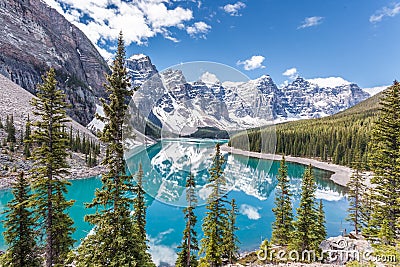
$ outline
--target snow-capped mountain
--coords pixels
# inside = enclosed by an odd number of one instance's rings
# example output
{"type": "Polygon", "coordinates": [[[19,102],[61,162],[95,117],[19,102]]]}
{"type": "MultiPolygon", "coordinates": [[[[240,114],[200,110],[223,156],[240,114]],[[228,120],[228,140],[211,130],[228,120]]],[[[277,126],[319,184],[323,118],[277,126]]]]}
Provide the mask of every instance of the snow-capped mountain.
{"type": "Polygon", "coordinates": [[[135,54],[126,60],[126,66],[128,73],[128,74],[131,78],[132,84],[133,87],[140,86],[147,80],[154,75],[158,73],[157,69],[156,68],[151,62],[150,58],[148,56],[141,54],[135,54]]]}
{"type": "Polygon", "coordinates": [[[369,94],[365,92],[354,83],[347,83],[334,87],[324,87],[306,80],[300,77],[281,89],[280,94],[281,104],[285,112],[286,116],[281,117],[282,121],[286,118],[293,118],[297,119],[304,118],[316,118],[331,115],[346,109],[364,100],[370,96],[369,94]]]}
{"type": "MultiPolygon", "coordinates": [[[[147,55],[134,55],[127,60],[126,65],[132,80],[132,86],[140,86],[140,90],[135,93],[131,111],[136,117],[145,118],[162,128],[163,134],[186,135],[191,134],[201,127],[213,127],[229,131],[235,131],[290,120],[321,117],[331,115],[350,107],[369,97],[369,94],[365,92],[354,83],[336,83],[323,84],[319,79],[309,80],[299,77],[282,88],[278,88],[270,76],[264,75],[256,79],[242,82],[219,81],[216,75],[205,70],[203,74],[195,81],[188,81],[180,69],[168,69],[159,73],[147,55]]],[[[143,124],[143,119],[137,120],[143,124]]],[[[145,126],[139,125],[143,130],[145,126]]]]}

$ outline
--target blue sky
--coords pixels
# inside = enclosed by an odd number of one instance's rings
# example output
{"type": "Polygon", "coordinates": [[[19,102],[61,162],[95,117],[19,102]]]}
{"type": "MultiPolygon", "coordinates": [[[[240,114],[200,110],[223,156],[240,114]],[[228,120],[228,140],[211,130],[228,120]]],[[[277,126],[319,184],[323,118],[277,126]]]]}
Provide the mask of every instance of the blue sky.
{"type": "Polygon", "coordinates": [[[130,1],[112,0],[45,0],[48,4],[63,12],[66,17],[84,31],[99,48],[105,57],[112,53],[119,30],[123,30],[127,45],[127,55],[142,53],[149,55],[158,69],[162,70],[172,65],[190,61],[212,61],[225,64],[238,69],[251,78],[255,78],[268,73],[278,85],[298,75],[306,78],[329,77],[341,77],[346,80],[358,83],[362,87],[372,87],[391,84],[394,79],[399,79],[400,61],[400,1],[344,0],[325,1],[317,0],[251,0],[231,1],[195,0],[191,1],[165,0],[134,0],[130,1]]]}

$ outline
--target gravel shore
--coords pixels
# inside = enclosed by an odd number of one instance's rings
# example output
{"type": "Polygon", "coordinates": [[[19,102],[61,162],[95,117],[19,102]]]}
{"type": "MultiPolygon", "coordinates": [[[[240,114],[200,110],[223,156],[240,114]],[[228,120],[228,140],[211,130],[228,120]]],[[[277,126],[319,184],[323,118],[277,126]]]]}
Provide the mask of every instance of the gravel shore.
{"type": "MultiPolygon", "coordinates": [[[[353,172],[351,168],[326,162],[322,162],[314,159],[304,158],[299,157],[285,156],[286,161],[291,162],[307,165],[311,164],[314,167],[332,172],[330,179],[337,184],[342,186],[346,186],[353,172]]],[[[281,160],[283,156],[274,154],[267,154],[255,152],[246,151],[230,147],[225,144],[221,146],[221,150],[227,152],[231,154],[235,154],[264,159],[271,160],[281,160]]]]}

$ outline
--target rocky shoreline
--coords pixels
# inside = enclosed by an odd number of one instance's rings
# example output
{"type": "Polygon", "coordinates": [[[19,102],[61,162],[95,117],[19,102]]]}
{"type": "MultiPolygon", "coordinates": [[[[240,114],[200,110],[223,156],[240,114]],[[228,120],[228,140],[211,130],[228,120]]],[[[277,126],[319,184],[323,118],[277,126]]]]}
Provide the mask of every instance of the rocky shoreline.
{"type": "MultiPolygon", "coordinates": [[[[71,172],[64,179],[71,180],[84,179],[92,177],[101,175],[103,173],[107,170],[106,167],[102,166],[103,165],[99,165],[91,168],[87,167],[75,168],[71,168],[67,171],[71,172]]],[[[11,173],[6,176],[0,177],[0,190],[3,190],[11,188],[18,174],[18,172],[14,172],[12,173],[11,173]]]]}
{"type": "MultiPolygon", "coordinates": [[[[311,164],[314,167],[332,172],[330,179],[337,184],[342,186],[346,186],[353,172],[351,168],[326,162],[322,162],[314,159],[298,157],[289,156],[285,156],[286,162],[292,162],[307,165],[311,164]]],[[[221,150],[231,154],[243,155],[246,156],[270,160],[281,160],[283,156],[274,154],[267,154],[256,152],[252,152],[230,147],[225,144],[221,146],[221,150]]]]}

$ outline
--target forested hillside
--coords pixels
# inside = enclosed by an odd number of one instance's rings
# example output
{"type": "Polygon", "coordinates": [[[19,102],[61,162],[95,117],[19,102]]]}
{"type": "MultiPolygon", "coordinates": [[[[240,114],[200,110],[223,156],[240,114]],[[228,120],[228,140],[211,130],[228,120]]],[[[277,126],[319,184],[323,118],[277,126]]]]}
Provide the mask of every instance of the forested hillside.
{"type": "MultiPolygon", "coordinates": [[[[325,161],[329,161],[338,164],[350,166],[354,160],[354,156],[358,154],[363,162],[367,161],[366,157],[368,150],[367,145],[371,136],[371,128],[374,121],[379,110],[379,99],[383,93],[379,93],[349,109],[329,117],[289,122],[267,127],[261,129],[264,133],[276,130],[276,153],[294,156],[309,157],[318,158],[325,161]]],[[[229,144],[241,149],[248,149],[248,145],[250,150],[260,152],[261,148],[261,138],[260,129],[252,129],[245,132],[240,133],[231,137],[229,144]]]]}

